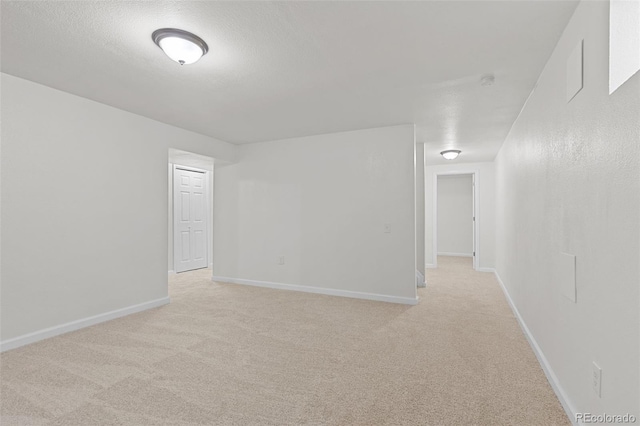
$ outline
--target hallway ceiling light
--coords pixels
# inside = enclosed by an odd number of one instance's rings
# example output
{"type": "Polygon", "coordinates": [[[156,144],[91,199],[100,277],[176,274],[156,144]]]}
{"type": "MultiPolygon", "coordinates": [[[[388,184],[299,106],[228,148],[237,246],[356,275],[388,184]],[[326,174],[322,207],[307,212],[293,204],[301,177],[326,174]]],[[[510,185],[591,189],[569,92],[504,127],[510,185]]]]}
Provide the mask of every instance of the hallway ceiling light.
{"type": "Polygon", "coordinates": [[[152,38],[154,43],[160,47],[168,57],[177,62],[181,65],[194,63],[199,60],[202,56],[208,52],[208,47],[205,41],[196,35],[183,30],[168,28],[164,28],[153,31],[152,38]]]}
{"type": "Polygon", "coordinates": [[[440,153],[444,158],[448,160],[452,160],[456,158],[462,152],[459,150],[445,150],[440,153]]]}

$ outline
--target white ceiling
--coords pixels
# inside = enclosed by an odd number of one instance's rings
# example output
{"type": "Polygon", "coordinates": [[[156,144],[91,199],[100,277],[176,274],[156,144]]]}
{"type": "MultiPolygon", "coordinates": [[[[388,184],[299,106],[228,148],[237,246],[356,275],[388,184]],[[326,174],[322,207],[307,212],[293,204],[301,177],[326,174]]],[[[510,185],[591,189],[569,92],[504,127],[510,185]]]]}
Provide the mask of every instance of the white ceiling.
{"type": "Polygon", "coordinates": [[[137,1],[2,1],[2,71],[132,112],[234,143],[245,143],[405,123],[416,123],[418,141],[425,143],[429,164],[443,163],[437,152],[448,147],[463,150],[457,161],[492,161],[520,110],[573,11],[577,1],[271,2],[137,1]],[[151,41],[151,32],[164,26],[189,30],[205,39],[211,50],[198,63],[182,67],[168,59],[151,41]],[[480,77],[488,72],[496,75],[494,86],[480,86],[480,77]]]}

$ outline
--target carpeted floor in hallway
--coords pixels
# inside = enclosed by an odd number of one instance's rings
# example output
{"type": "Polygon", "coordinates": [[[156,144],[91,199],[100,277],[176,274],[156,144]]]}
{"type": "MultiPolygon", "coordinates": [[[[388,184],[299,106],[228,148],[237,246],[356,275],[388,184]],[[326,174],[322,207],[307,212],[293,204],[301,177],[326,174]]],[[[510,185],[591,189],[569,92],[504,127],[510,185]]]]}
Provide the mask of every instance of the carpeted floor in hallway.
{"type": "Polygon", "coordinates": [[[568,420],[508,306],[493,274],[473,272],[469,258],[439,257],[439,268],[427,271],[428,287],[419,290],[420,304],[411,306],[210,282],[210,269],[181,274],[170,277],[171,304],[0,354],[0,425],[13,425],[465,425],[570,425],[568,420]]]}

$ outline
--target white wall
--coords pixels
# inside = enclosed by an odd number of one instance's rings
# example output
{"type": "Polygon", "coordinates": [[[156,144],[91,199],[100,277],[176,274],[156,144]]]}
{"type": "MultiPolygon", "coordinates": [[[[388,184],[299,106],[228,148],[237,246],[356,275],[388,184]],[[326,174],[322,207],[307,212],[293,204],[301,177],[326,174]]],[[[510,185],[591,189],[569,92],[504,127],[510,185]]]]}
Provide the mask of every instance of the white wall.
{"type": "Polygon", "coordinates": [[[477,225],[479,229],[479,235],[477,243],[477,254],[478,266],[481,270],[494,268],[496,222],[495,221],[495,196],[494,163],[454,163],[450,165],[426,166],[426,178],[425,190],[426,194],[425,201],[426,206],[425,249],[427,266],[432,266],[434,262],[433,251],[433,230],[435,225],[434,202],[434,187],[436,173],[467,173],[476,172],[476,182],[478,194],[477,218],[477,225]]]}
{"type": "Polygon", "coordinates": [[[415,214],[414,125],[398,126],[322,135],[239,146],[239,163],[216,168],[214,220],[214,276],[383,295],[416,300],[415,264],[416,248],[415,214]],[[277,265],[277,256],[285,256],[285,265],[277,265]],[[391,233],[384,233],[384,224],[391,224],[391,233]]]}
{"type": "Polygon", "coordinates": [[[452,175],[450,176],[439,176],[437,183],[437,243],[438,255],[458,255],[471,257],[473,253],[473,202],[472,175],[452,175]]]}
{"type": "Polygon", "coordinates": [[[235,146],[2,73],[1,109],[2,113],[1,204],[2,208],[1,321],[1,341],[62,324],[167,296],[167,167],[169,146],[213,157],[234,160],[235,146]]]}
{"type": "Polygon", "coordinates": [[[612,94],[608,95],[608,2],[581,2],[576,10],[540,77],[537,85],[496,159],[497,187],[497,270],[522,317],[545,356],[573,410],[579,412],[640,415],[639,335],[640,223],[640,75],[636,74],[612,94]],[[580,39],[584,39],[584,88],[568,104],[565,97],[566,58],[580,39]],[[577,304],[570,301],[561,291],[559,260],[562,252],[576,255],[577,304]],[[602,368],[602,398],[597,398],[591,386],[593,360],[602,368]]]}
{"type": "Polygon", "coordinates": [[[425,152],[423,143],[417,143],[416,146],[416,268],[423,276],[425,272],[425,266],[424,262],[425,256],[425,187],[424,158],[425,152]]]}

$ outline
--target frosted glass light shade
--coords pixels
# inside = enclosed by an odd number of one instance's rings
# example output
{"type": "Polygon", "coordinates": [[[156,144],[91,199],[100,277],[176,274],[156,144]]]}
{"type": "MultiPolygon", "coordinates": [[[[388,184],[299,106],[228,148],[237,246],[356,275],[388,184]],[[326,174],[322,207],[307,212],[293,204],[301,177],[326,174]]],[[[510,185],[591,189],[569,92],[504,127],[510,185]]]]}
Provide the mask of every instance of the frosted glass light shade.
{"type": "Polygon", "coordinates": [[[208,50],[208,46],[201,38],[191,33],[182,30],[168,28],[156,30],[152,35],[152,39],[165,53],[168,57],[182,65],[196,63],[208,50]]]}
{"type": "Polygon", "coordinates": [[[159,41],[159,45],[168,57],[181,64],[191,64],[199,60],[203,55],[202,49],[198,46],[187,40],[176,37],[166,37],[159,41]]]}
{"type": "Polygon", "coordinates": [[[444,158],[448,160],[452,160],[456,158],[462,152],[459,150],[445,150],[447,151],[442,151],[441,154],[444,158]]]}

